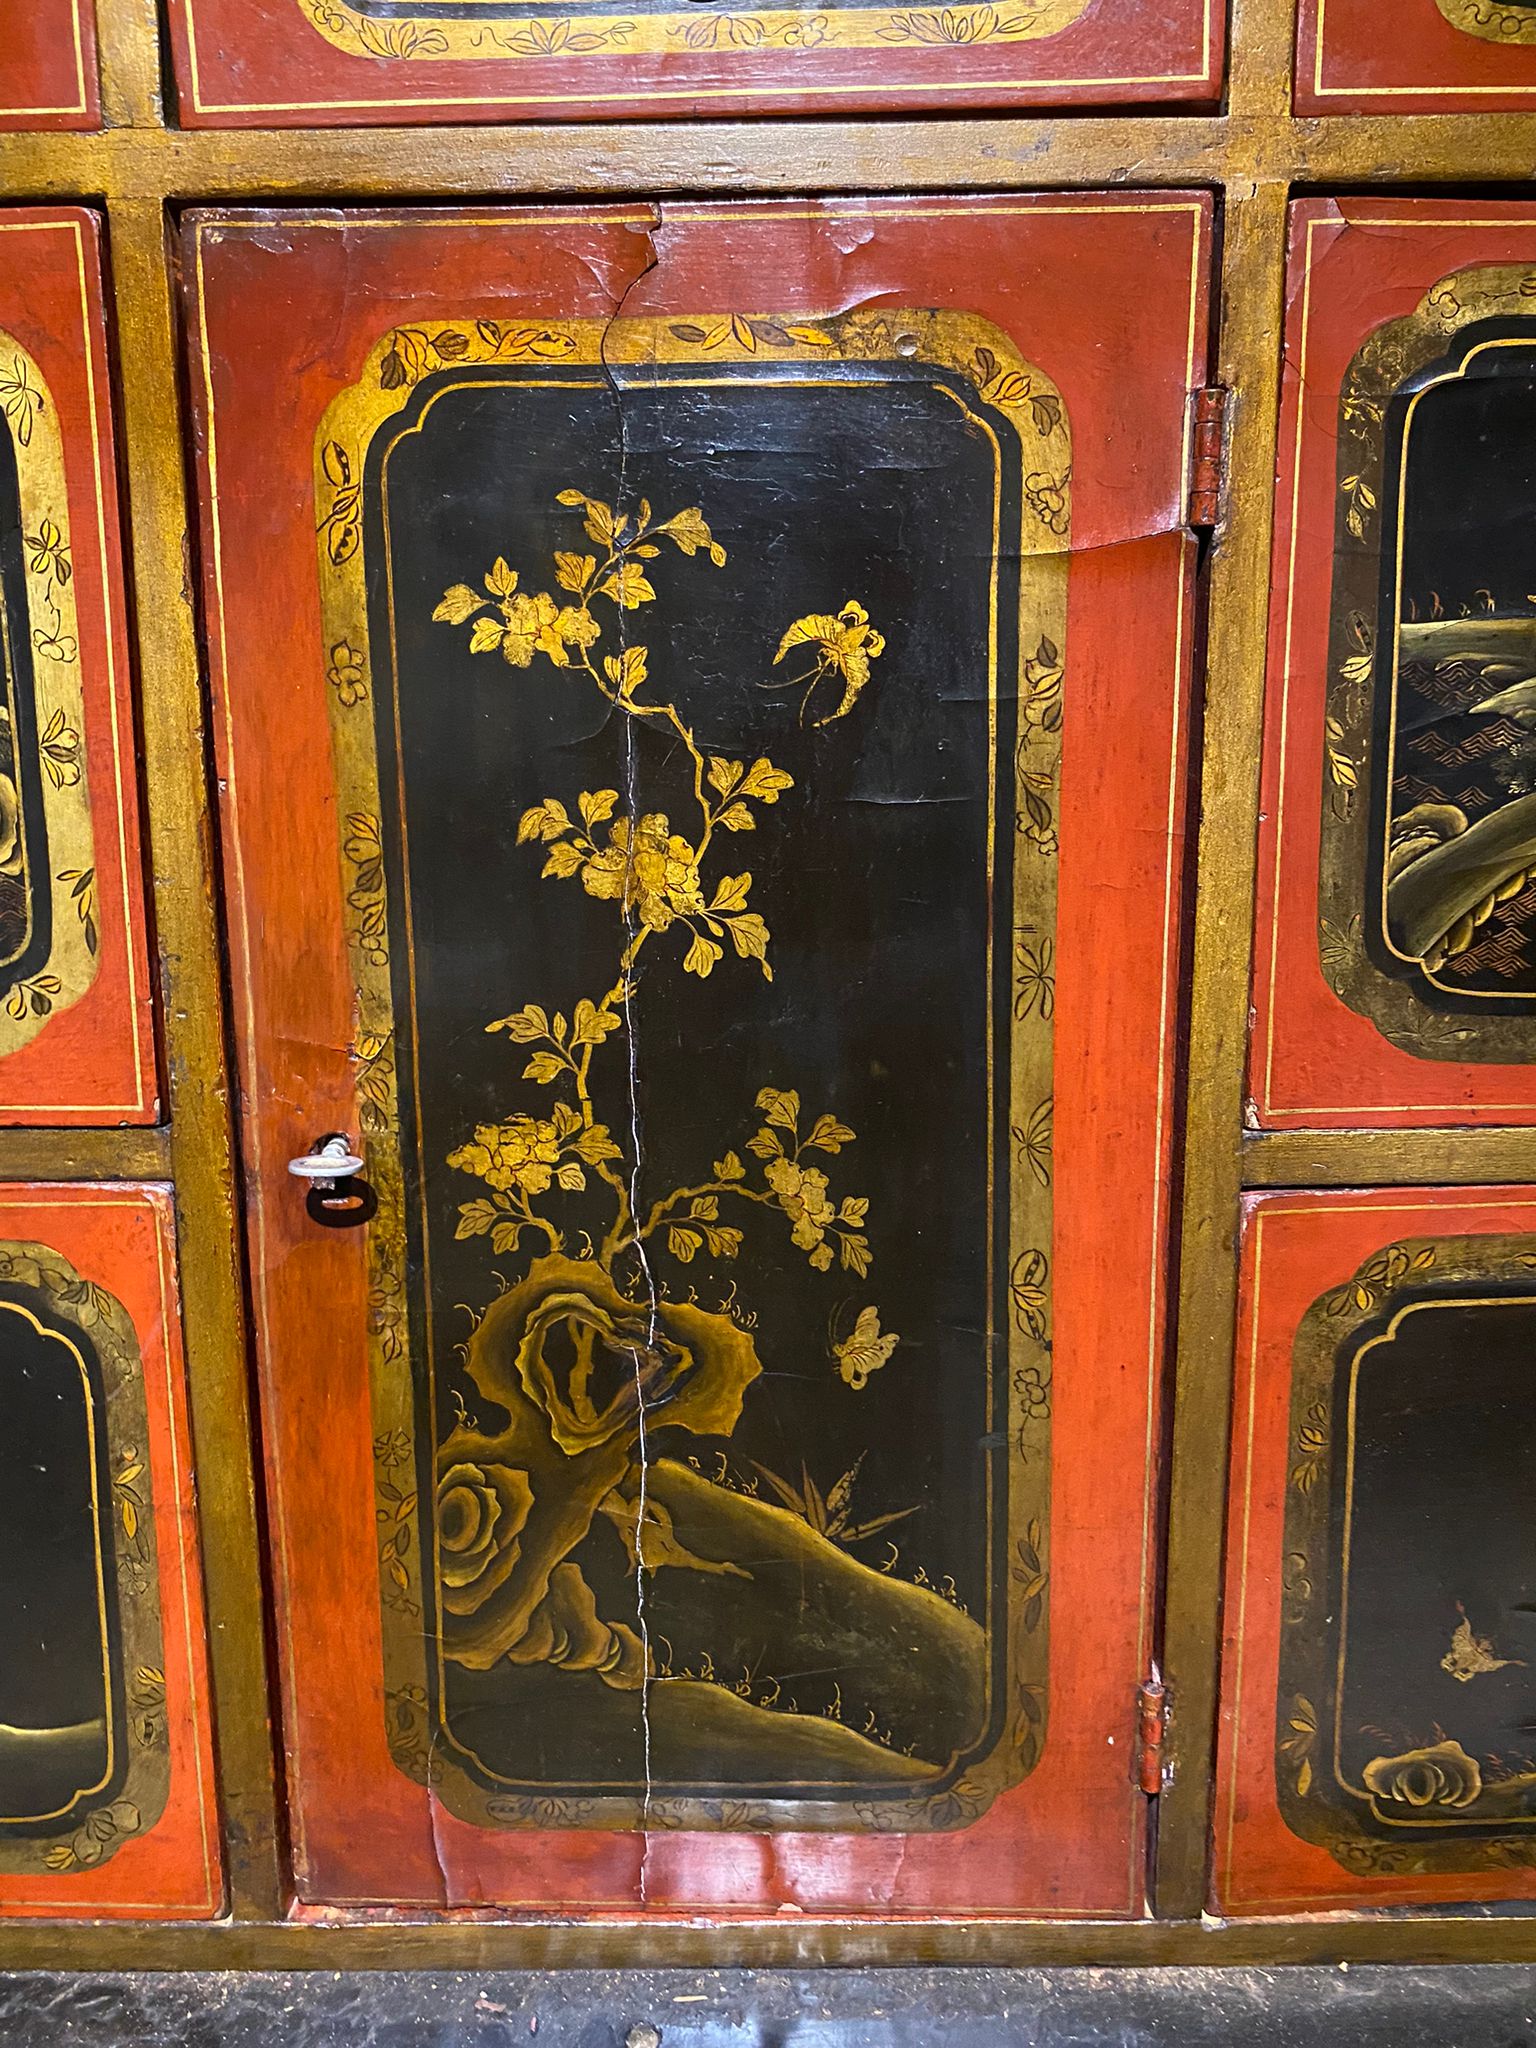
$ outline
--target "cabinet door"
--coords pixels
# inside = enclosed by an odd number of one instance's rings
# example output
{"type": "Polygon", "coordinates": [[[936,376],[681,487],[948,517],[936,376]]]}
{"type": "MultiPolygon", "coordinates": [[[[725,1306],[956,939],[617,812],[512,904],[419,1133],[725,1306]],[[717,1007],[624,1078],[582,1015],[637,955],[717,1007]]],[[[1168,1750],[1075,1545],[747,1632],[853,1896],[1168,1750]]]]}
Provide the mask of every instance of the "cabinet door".
{"type": "Polygon", "coordinates": [[[74,209],[0,211],[0,545],[0,1077],[0,1124],[152,1123],[158,1102],[135,789],[135,755],[110,423],[98,232],[93,216],[74,209]]]}
{"type": "Polygon", "coordinates": [[[143,1186],[33,1185],[0,1189],[0,1587],[7,1657],[0,1669],[0,1910],[6,1917],[211,1918],[222,1905],[201,1594],[168,1190],[143,1186]]]}
{"type": "Polygon", "coordinates": [[[542,5],[535,0],[244,0],[171,0],[182,121],[191,126],[310,125],[744,116],[760,112],[963,111],[1022,105],[1213,101],[1220,89],[1225,16],[1215,0],[1019,0],[918,8],[836,0],[819,9],[762,4],[721,11],[676,0],[647,0],[640,7],[542,5]]]}
{"type": "Polygon", "coordinates": [[[1530,1596],[1529,1541],[1536,1466],[1536,1407],[1531,1398],[1536,1309],[1536,1189],[1458,1188],[1253,1197],[1246,1211],[1232,1475],[1215,1902],[1222,1912],[1280,1912],[1422,1902],[1528,1898],[1536,1892],[1536,1761],[1531,1740],[1536,1633],[1530,1596]]]}
{"type": "Polygon", "coordinates": [[[1182,505],[1189,388],[1202,377],[1208,206],[1158,198],[693,207],[654,237],[649,213],[205,214],[188,229],[211,627],[296,1854],[304,1899],[600,1912],[1140,1911],[1145,1818],[1131,1763],[1134,1689],[1149,1649],[1191,558],[1182,505]],[[286,1164],[331,1132],[362,1149],[365,1184],[306,1199],[286,1164]]]}
{"type": "Polygon", "coordinates": [[[1382,16],[1369,0],[1302,0],[1297,47],[1296,110],[1303,114],[1530,111],[1536,100],[1536,12],[1522,0],[1408,0],[1391,15],[1391,35],[1382,34],[1382,16]]]}
{"type": "Polygon", "coordinates": [[[1536,600],[1529,588],[1527,534],[1536,503],[1536,208],[1358,199],[1308,202],[1294,209],[1258,900],[1251,1119],[1262,1127],[1533,1123],[1536,1113],[1536,600]]]}
{"type": "Polygon", "coordinates": [[[21,129],[69,130],[97,127],[100,121],[94,36],[94,12],[89,0],[26,0],[26,4],[8,10],[4,40],[0,45],[0,130],[21,129]]]}

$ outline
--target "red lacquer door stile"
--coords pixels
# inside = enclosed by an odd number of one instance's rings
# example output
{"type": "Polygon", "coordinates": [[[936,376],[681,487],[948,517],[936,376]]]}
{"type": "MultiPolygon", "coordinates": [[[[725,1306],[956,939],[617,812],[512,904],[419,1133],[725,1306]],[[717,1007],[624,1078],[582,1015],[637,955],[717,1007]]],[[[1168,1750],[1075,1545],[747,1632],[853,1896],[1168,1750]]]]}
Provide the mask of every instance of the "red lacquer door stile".
{"type": "Polygon", "coordinates": [[[4,1006],[0,1011],[0,1124],[153,1124],[160,1102],[145,922],[133,711],[112,431],[99,230],[94,216],[77,209],[17,210],[0,214],[0,254],[11,258],[0,284],[0,351],[7,380],[7,417],[18,471],[27,614],[12,624],[33,676],[30,744],[19,723],[11,769],[11,788],[21,790],[21,820],[10,819],[7,874],[14,873],[18,838],[38,857],[27,884],[48,913],[50,940],[12,967],[9,938],[4,1006]],[[42,836],[29,838],[34,803],[46,819],[42,836]]]}
{"type": "Polygon", "coordinates": [[[1145,1806],[1133,1773],[1134,1692],[1152,1641],[1157,1444],[1193,550],[1183,522],[1189,388],[1203,382],[1209,206],[1202,198],[773,204],[576,213],[201,216],[188,231],[212,672],[220,766],[291,1799],[301,1897],[308,1904],[500,1905],[528,1914],[1138,1914],[1144,1901],[1145,1806]],[[993,322],[1061,391],[1074,443],[1056,1006],[1056,1191],[1050,1732],[1038,1766],[968,1827],[931,1835],[475,1829],[398,1771],[386,1747],[367,1348],[367,1276],[360,1234],[314,1228],[283,1169],[320,1131],[349,1128],[357,1103],[326,693],[348,682],[347,659],[325,643],[317,594],[314,447],[321,415],[391,328],[608,318],[684,320],[741,306],[808,321],[849,308],[951,307],[993,322]]]}
{"type": "Polygon", "coordinates": [[[1331,677],[1330,618],[1341,481],[1337,473],[1340,409],[1350,368],[1369,336],[1419,310],[1432,290],[1457,272],[1527,263],[1536,257],[1536,211],[1517,205],[1370,198],[1300,201],[1293,209],[1276,532],[1273,566],[1254,964],[1254,1017],[1249,1076],[1249,1119],[1258,1129],[1520,1124],[1536,1121],[1536,1066],[1416,1056],[1339,998],[1325,978],[1320,948],[1319,871],[1325,804],[1342,799],[1336,778],[1353,772],[1349,761],[1326,781],[1325,756],[1337,737],[1325,731],[1331,677]]]}
{"type": "Polygon", "coordinates": [[[106,1384],[105,1497],[97,1505],[117,1621],[118,1755],[113,1787],[19,1850],[8,1839],[0,1871],[0,1916],[154,1921],[212,1919],[222,1910],[223,1894],[195,1484],[181,1337],[172,1195],[167,1187],[127,1184],[15,1185],[0,1189],[4,1285],[27,1299],[57,1302],[59,1330],[78,1329],[101,1361],[106,1384]],[[148,1626],[131,1618],[147,1601],[155,1616],[148,1626]],[[157,1642],[159,1663],[143,1648],[157,1642]]]}

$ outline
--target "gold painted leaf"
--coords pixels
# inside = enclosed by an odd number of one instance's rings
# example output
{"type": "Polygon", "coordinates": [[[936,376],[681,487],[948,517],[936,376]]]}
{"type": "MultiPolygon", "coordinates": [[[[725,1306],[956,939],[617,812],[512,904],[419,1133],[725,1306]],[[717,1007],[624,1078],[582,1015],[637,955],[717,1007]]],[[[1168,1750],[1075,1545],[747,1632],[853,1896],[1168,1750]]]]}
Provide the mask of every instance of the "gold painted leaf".
{"type": "Polygon", "coordinates": [[[640,566],[632,562],[626,562],[599,585],[599,594],[607,595],[623,609],[635,609],[644,602],[654,600],[656,593],[640,566]]]}
{"type": "Polygon", "coordinates": [[[770,934],[764,920],[755,913],[740,913],[726,921],[726,927],[730,934],[738,957],[756,959],[761,965],[765,978],[771,981],[774,975],[766,957],[770,934]]]}
{"type": "Polygon", "coordinates": [[[855,1131],[828,1113],[817,1118],[806,1141],[808,1146],[818,1148],[834,1154],[838,1153],[844,1144],[854,1142],[856,1137],[855,1131]]]}
{"type": "Polygon", "coordinates": [[[572,1046],[599,1045],[613,1032],[620,1028],[620,1019],[606,1006],[600,1009],[587,998],[580,998],[575,1008],[572,1025],[571,1042],[572,1046]]]}
{"type": "Polygon", "coordinates": [[[493,651],[501,647],[505,632],[504,626],[499,622],[487,617],[480,617],[474,624],[469,645],[471,654],[493,651]]]}
{"type": "Polygon", "coordinates": [[[765,804],[776,803],[780,794],[794,786],[793,777],[786,772],[778,769],[765,757],[758,757],[748,770],[738,793],[742,797],[753,798],[765,804]]]}
{"type": "Polygon", "coordinates": [[[612,814],[618,804],[618,793],[612,789],[595,792],[582,792],[578,799],[578,807],[584,824],[589,831],[597,824],[606,821],[612,814]]]}
{"type": "Polygon", "coordinates": [[[747,1144],[747,1149],[760,1159],[769,1160],[783,1156],[783,1147],[775,1132],[765,1127],[758,1132],[747,1144]]]}
{"type": "Polygon", "coordinates": [[[785,331],[790,340],[809,346],[832,347],[836,346],[835,337],[819,327],[803,324],[795,324],[786,326],[785,331]]]}
{"type": "Polygon", "coordinates": [[[524,1070],[523,1078],[539,1084],[552,1084],[566,1071],[566,1063],[559,1055],[541,1050],[533,1055],[524,1070]]]}
{"type": "Polygon", "coordinates": [[[556,579],[560,587],[578,593],[584,590],[596,568],[596,559],[589,555],[579,555],[573,552],[556,551],[553,557],[556,569],[556,579]]]}
{"type": "Polygon", "coordinates": [[[716,1179],[722,1181],[734,1181],[745,1177],[745,1167],[737,1154],[733,1151],[728,1151],[724,1159],[713,1162],[713,1171],[716,1179]]]}
{"type": "Polygon", "coordinates": [[[542,1006],[528,1004],[516,1013],[491,1023],[486,1028],[489,1033],[506,1029],[515,1042],[529,1042],[549,1035],[549,1018],[542,1006]]]}
{"type": "Polygon", "coordinates": [[[710,910],[730,912],[744,910],[750,890],[752,878],[749,871],[735,876],[725,876],[721,878],[710,906],[710,910]]]}
{"type": "Polygon", "coordinates": [[[484,580],[487,590],[496,597],[508,597],[516,590],[518,582],[517,573],[511,569],[503,557],[498,556],[484,580]]]}
{"type": "Polygon", "coordinates": [[[755,830],[755,821],[750,810],[744,803],[735,802],[721,813],[717,821],[723,828],[733,831],[755,830]]]}
{"type": "Polygon", "coordinates": [[[722,797],[729,796],[744,773],[743,763],[711,755],[708,762],[707,781],[722,797]]]}
{"type": "Polygon", "coordinates": [[[447,590],[432,614],[434,622],[448,623],[455,626],[462,625],[484,602],[483,597],[466,584],[461,583],[452,586],[447,590]]]}
{"type": "Polygon", "coordinates": [[[596,1166],[606,1161],[622,1157],[621,1148],[613,1142],[607,1126],[593,1123],[576,1138],[572,1148],[587,1164],[596,1166]]]}
{"type": "Polygon", "coordinates": [[[743,1238],[742,1230],[731,1226],[704,1225],[704,1235],[707,1248],[712,1256],[732,1258],[737,1257],[743,1238]]]}
{"type": "Polygon", "coordinates": [[[577,873],[584,864],[584,856],[580,847],[570,841],[560,841],[551,846],[541,873],[541,877],[569,878],[577,873]]]}
{"type": "Polygon", "coordinates": [[[682,1226],[672,1224],[667,1231],[668,1250],[683,1263],[690,1262],[702,1243],[701,1235],[682,1226]]]}
{"type": "Polygon", "coordinates": [[[723,955],[723,948],[699,934],[694,939],[685,957],[683,971],[695,974],[700,978],[707,978],[723,955]]]}
{"type": "Polygon", "coordinates": [[[796,1130],[801,1109],[801,1102],[797,1090],[779,1090],[765,1086],[757,1096],[755,1105],[765,1116],[769,1125],[792,1131],[796,1130]]]}
{"type": "Polygon", "coordinates": [[[556,1179],[559,1186],[567,1192],[580,1192],[586,1188],[586,1179],[582,1166],[574,1160],[568,1160],[561,1163],[556,1170],[556,1179]]]}
{"type": "Polygon", "coordinates": [[[841,1239],[840,1248],[842,1269],[852,1271],[861,1277],[866,1276],[872,1259],[866,1237],[858,1234],[848,1234],[841,1239]]]}
{"type": "Polygon", "coordinates": [[[485,1234],[493,1229],[503,1218],[504,1213],[490,1200],[482,1198],[460,1205],[458,1225],[455,1232],[456,1241],[485,1234]]]}
{"type": "Polygon", "coordinates": [[[1306,1797],[1310,1791],[1313,1780],[1313,1774],[1310,1759],[1304,1759],[1297,1776],[1297,1792],[1299,1796],[1306,1797]]]}
{"type": "Polygon", "coordinates": [[[868,1198],[857,1198],[849,1196],[843,1198],[839,1211],[839,1221],[855,1227],[861,1227],[865,1222],[869,1204],[868,1198]]]}

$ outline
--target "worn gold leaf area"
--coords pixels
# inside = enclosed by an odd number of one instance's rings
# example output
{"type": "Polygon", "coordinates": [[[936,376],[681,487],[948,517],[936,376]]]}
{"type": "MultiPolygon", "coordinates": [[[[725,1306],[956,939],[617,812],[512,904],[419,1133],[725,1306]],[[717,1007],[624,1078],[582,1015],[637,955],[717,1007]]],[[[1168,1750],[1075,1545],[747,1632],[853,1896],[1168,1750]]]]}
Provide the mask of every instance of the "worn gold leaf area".
{"type": "Polygon", "coordinates": [[[1441,1668],[1460,1683],[1468,1683],[1475,1677],[1513,1666],[1523,1666],[1525,1660],[1497,1657],[1491,1637],[1477,1635],[1464,1609],[1458,1602],[1458,1612],[1461,1618],[1453,1632],[1450,1647],[1441,1661],[1441,1668]]]}

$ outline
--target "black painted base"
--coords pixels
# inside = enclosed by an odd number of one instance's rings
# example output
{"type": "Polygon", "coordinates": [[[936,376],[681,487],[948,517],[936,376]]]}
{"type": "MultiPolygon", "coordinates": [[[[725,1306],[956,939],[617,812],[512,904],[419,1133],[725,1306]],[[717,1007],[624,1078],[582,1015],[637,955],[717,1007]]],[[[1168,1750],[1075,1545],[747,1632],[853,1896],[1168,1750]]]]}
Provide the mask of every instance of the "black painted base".
{"type": "Polygon", "coordinates": [[[993,2048],[1004,2041],[1050,2048],[1315,2048],[1463,2048],[1504,2048],[1536,2038],[1536,1972],[1527,1966],[1393,1966],[1278,1969],[932,1970],[761,1972],[346,1973],[0,1974],[0,2042],[7,2048],[403,2048],[626,2048],[849,2048],[993,2048]]]}

